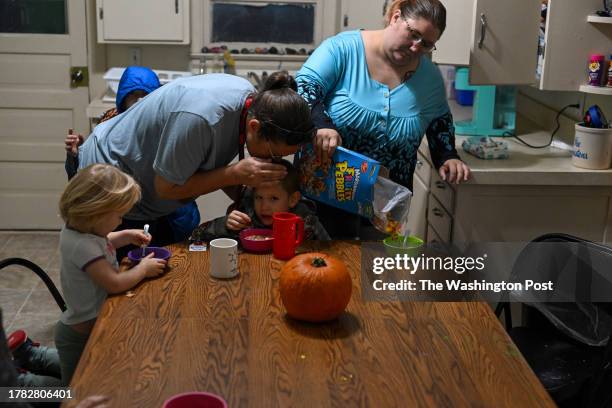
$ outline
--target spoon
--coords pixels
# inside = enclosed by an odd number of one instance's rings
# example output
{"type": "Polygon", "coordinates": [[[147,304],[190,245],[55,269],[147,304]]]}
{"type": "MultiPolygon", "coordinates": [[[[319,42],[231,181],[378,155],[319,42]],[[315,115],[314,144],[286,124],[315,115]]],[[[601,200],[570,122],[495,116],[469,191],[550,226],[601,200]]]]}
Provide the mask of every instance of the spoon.
{"type": "MultiPolygon", "coordinates": [[[[144,234],[148,236],[149,234],[149,224],[145,224],[144,227],[144,234]]],[[[142,253],[141,257],[143,257],[145,256],[146,244],[142,246],[142,253]]]]}

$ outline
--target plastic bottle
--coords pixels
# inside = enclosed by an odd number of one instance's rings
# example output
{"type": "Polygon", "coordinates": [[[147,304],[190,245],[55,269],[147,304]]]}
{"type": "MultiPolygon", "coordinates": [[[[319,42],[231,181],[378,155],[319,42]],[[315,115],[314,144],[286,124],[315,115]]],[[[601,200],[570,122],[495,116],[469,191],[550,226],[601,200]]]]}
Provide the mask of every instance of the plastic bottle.
{"type": "Polygon", "coordinates": [[[608,63],[608,74],[607,83],[607,87],[612,87],[612,55],[610,55],[610,59],[608,63]]]}
{"type": "Polygon", "coordinates": [[[602,79],[604,70],[604,66],[605,56],[601,54],[593,54],[590,56],[590,60],[588,68],[588,85],[595,86],[602,86],[602,79]]]}

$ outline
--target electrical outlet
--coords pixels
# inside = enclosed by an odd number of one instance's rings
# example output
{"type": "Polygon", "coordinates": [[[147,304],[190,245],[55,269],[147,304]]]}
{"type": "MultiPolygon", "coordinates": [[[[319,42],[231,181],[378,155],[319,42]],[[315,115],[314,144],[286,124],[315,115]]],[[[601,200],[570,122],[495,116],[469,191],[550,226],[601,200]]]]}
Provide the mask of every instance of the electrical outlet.
{"type": "Polygon", "coordinates": [[[135,65],[139,66],[142,65],[142,49],[138,47],[133,47],[129,48],[129,61],[130,61],[129,65],[135,65]]]}

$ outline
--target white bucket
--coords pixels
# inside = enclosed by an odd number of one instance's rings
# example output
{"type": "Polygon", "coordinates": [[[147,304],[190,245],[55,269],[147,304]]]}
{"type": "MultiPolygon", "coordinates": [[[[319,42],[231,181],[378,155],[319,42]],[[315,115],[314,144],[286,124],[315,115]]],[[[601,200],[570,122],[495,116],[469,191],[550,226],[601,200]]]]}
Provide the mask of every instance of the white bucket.
{"type": "Polygon", "coordinates": [[[591,169],[607,169],[611,167],[612,163],[612,128],[589,128],[577,123],[575,127],[574,151],[572,157],[572,164],[577,167],[591,169]]]}

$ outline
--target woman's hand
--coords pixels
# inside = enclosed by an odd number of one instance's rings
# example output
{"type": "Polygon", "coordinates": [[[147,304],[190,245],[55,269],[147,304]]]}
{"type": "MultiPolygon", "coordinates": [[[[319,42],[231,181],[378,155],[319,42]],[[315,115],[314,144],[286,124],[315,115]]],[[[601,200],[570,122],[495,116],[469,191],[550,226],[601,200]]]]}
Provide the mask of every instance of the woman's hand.
{"type": "Polygon", "coordinates": [[[439,169],[439,174],[443,181],[447,181],[451,183],[459,184],[460,182],[469,180],[471,173],[469,167],[465,163],[460,160],[456,159],[448,159],[439,169]]]}
{"type": "Polygon", "coordinates": [[[342,141],[340,134],[334,129],[322,128],[324,129],[318,129],[313,143],[317,159],[321,163],[327,163],[330,159],[334,152],[336,148],[341,145],[342,141]]]}
{"type": "Polygon", "coordinates": [[[228,230],[239,231],[247,227],[251,224],[251,218],[246,214],[236,210],[233,210],[227,217],[226,222],[226,226],[228,230]]]}
{"type": "Polygon", "coordinates": [[[73,156],[76,157],[78,153],[78,147],[83,143],[84,139],[83,135],[79,134],[74,134],[73,129],[69,129],[65,141],[65,150],[73,156]]]}
{"type": "Polygon", "coordinates": [[[253,157],[249,157],[239,161],[239,162],[232,166],[232,169],[237,185],[241,184],[256,188],[276,183],[282,180],[287,174],[285,166],[273,163],[268,159],[262,159],[253,157]]]}

